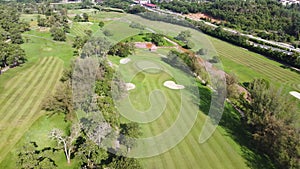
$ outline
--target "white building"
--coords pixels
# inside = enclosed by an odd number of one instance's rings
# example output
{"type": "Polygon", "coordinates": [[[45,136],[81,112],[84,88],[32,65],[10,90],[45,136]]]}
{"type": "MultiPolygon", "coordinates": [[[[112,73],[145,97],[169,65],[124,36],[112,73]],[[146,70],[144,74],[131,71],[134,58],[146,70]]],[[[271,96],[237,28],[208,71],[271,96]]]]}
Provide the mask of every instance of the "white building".
{"type": "Polygon", "coordinates": [[[289,5],[296,4],[300,4],[300,0],[280,0],[278,1],[284,5],[289,5]]]}

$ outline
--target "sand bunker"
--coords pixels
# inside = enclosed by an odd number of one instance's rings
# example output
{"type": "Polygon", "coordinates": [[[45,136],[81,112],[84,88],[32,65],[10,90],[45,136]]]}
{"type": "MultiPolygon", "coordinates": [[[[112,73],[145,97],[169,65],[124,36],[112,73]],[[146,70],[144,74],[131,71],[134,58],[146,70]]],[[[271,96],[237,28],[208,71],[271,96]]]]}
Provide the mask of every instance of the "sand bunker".
{"type": "Polygon", "coordinates": [[[120,60],[120,64],[126,64],[132,60],[128,58],[124,58],[120,60]]]}
{"type": "Polygon", "coordinates": [[[298,99],[300,99],[300,93],[295,91],[292,91],[288,93],[290,93],[290,94],[298,99]]]}
{"type": "Polygon", "coordinates": [[[177,84],[173,81],[166,81],[165,83],[164,81],[164,86],[169,88],[172,89],[178,89],[176,90],[180,89],[182,89],[186,88],[182,85],[177,84]]]}
{"type": "Polygon", "coordinates": [[[126,83],[125,86],[126,84],[126,89],[127,91],[135,89],[136,86],[132,83],[126,83]]]}

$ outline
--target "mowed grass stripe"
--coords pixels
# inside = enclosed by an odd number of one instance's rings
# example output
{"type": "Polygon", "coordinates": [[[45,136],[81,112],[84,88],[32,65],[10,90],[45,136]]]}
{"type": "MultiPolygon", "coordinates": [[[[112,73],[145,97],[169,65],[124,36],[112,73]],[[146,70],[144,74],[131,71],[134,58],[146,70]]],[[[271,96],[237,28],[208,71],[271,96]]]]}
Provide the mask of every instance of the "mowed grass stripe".
{"type": "Polygon", "coordinates": [[[285,72],[278,71],[279,68],[274,66],[272,66],[269,64],[263,64],[260,62],[259,62],[256,60],[246,59],[249,57],[239,57],[241,58],[234,57],[230,55],[225,52],[217,52],[222,56],[227,57],[236,62],[242,64],[252,67],[256,67],[258,69],[254,69],[255,71],[259,71],[270,77],[275,77],[270,75],[274,74],[273,75],[275,74],[280,77],[281,77],[282,81],[281,79],[282,82],[289,81],[293,80],[292,79],[288,77],[292,77],[299,78],[299,76],[291,76],[287,77],[285,72]]]}
{"type": "MultiPolygon", "coordinates": [[[[7,114],[10,114],[10,118],[11,117],[15,119],[7,119],[6,121],[2,122],[1,123],[1,124],[5,124],[8,126],[17,126],[19,122],[18,122],[19,120],[25,112],[30,111],[29,109],[31,109],[35,108],[34,105],[37,100],[36,96],[37,97],[40,91],[38,89],[42,89],[40,88],[45,86],[40,85],[41,87],[37,89],[35,89],[35,87],[29,88],[26,91],[20,98],[20,100],[22,100],[17,107],[19,107],[15,110],[16,111],[12,110],[7,114]],[[29,95],[27,94],[30,93],[29,95]],[[23,106],[25,107],[22,107],[23,106]]],[[[6,134],[2,135],[1,139],[5,139],[3,140],[6,141],[10,140],[8,136],[12,134],[11,130],[14,128],[7,128],[5,131],[6,134]],[[6,136],[8,137],[5,137],[6,136]]],[[[43,84],[42,81],[38,81],[38,83],[43,84]]],[[[0,148],[2,144],[0,142],[0,148]]],[[[40,73],[43,74],[43,72],[40,73]]],[[[44,77],[47,78],[47,76],[44,77]]],[[[37,78],[38,80],[40,79],[38,78],[37,78]]],[[[51,66],[50,64],[49,66],[51,66]]]]}
{"type": "MultiPolygon", "coordinates": [[[[34,91],[35,86],[39,84],[41,78],[47,70],[47,66],[44,66],[40,68],[42,69],[37,69],[34,71],[31,72],[35,75],[33,76],[26,84],[25,86],[20,86],[18,92],[15,97],[11,95],[11,99],[5,104],[6,109],[2,108],[2,110],[0,107],[0,112],[5,113],[4,118],[2,118],[0,122],[0,126],[2,126],[6,120],[12,116],[14,115],[6,112],[14,112],[20,109],[22,108],[20,107],[24,106],[24,103],[28,101],[26,99],[25,97],[23,101],[22,98],[24,98],[20,96],[27,96],[28,99],[32,94],[33,89],[34,91]]],[[[46,64],[51,64],[55,61],[52,59],[51,59],[47,61],[46,64]]],[[[23,77],[26,79],[26,76],[23,77]]]]}
{"type": "MultiPolygon", "coordinates": [[[[240,63],[245,65],[249,68],[256,72],[260,73],[267,77],[267,78],[271,80],[275,80],[277,82],[282,82],[280,83],[290,86],[290,87],[294,86],[290,84],[295,84],[295,80],[297,80],[297,78],[295,77],[289,77],[285,74],[275,73],[279,71],[273,70],[269,70],[267,69],[263,66],[256,65],[254,64],[250,64],[250,65],[245,62],[246,63],[240,63]]],[[[231,60],[236,62],[239,63],[239,62],[238,59],[231,59],[231,60]]]]}
{"type": "MultiPolygon", "coordinates": [[[[10,133],[8,142],[11,143],[10,146],[6,146],[0,150],[0,154],[4,157],[3,154],[6,154],[14,144],[11,144],[13,140],[15,144],[19,138],[23,135],[26,130],[24,131],[22,124],[25,126],[26,122],[29,123],[33,123],[32,118],[36,118],[36,113],[38,113],[40,108],[40,106],[39,106],[42,101],[42,99],[45,94],[50,88],[54,86],[57,81],[59,77],[58,74],[62,72],[62,63],[59,64],[58,59],[54,59],[57,60],[52,64],[57,66],[54,67],[47,67],[49,68],[53,68],[54,72],[51,77],[52,70],[51,72],[51,69],[49,69],[49,73],[46,74],[45,78],[42,80],[40,85],[34,93],[33,98],[29,99],[30,101],[31,99],[31,106],[26,109],[23,109],[26,111],[21,112],[14,121],[15,122],[22,122],[18,125],[14,127],[16,128],[11,128],[11,130],[16,130],[13,132],[7,131],[7,133],[11,132],[10,133]],[[20,117],[24,118],[23,114],[26,114],[25,120],[20,121],[20,117]],[[28,115],[25,113],[29,111],[28,115]],[[39,99],[38,95],[39,96],[41,97],[39,99]],[[42,90],[42,92],[39,91],[42,90]],[[29,108],[33,107],[32,108],[32,109],[29,108]]],[[[3,144],[0,144],[0,147],[3,147],[3,144]]],[[[28,124],[27,127],[29,127],[28,124]]]]}
{"type": "MultiPolygon", "coordinates": [[[[167,124],[167,119],[170,119],[168,118],[164,118],[165,115],[170,113],[165,111],[158,119],[146,126],[149,130],[147,130],[151,132],[150,136],[154,136],[161,133],[162,132],[167,129],[170,125],[169,126],[170,121],[169,120],[167,124]]],[[[165,168],[165,166],[170,166],[174,168],[175,167],[174,164],[175,162],[169,152],[166,152],[163,160],[159,160],[164,162],[162,164],[163,168],[165,168]]],[[[156,83],[158,82],[156,81],[149,81],[149,80],[145,82],[145,88],[148,89],[152,89],[149,91],[152,91],[154,89],[159,89],[163,87],[163,84],[156,83]]],[[[156,149],[160,149],[159,143],[158,142],[156,149]]],[[[166,99],[169,100],[170,98],[167,94],[166,99]]]]}
{"type": "MultiPolygon", "coordinates": [[[[296,84],[300,83],[300,76],[296,73],[286,69],[280,67],[281,64],[276,62],[277,61],[272,61],[265,57],[237,47],[230,44],[213,39],[212,38],[213,43],[215,46],[217,50],[217,52],[221,54],[221,58],[223,57],[228,59],[238,64],[246,66],[251,69],[255,72],[260,73],[270,79],[277,83],[277,85],[282,86],[277,81],[284,83],[284,85],[288,86],[292,88],[297,89],[299,88],[296,84]]],[[[224,66],[228,68],[230,64],[226,65],[224,66]]]]}
{"type": "MultiPolygon", "coordinates": [[[[6,104],[9,100],[15,98],[13,97],[18,97],[18,95],[14,96],[15,93],[21,93],[19,92],[25,88],[25,87],[30,85],[30,83],[29,83],[35,75],[35,71],[30,71],[38,69],[43,66],[43,65],[47,60],[49,58],[44,58],[40,60],[41,64],[35,64],[35,66],[29,69],[20,75],[20,76],[24,76],[27,75],[27,79],[21,78],[15,78],[10,80],[5,86],[5,92],[1,93],[1,99],[2,97],[4,98],[0,100],[0,105],[6,105],[6,104]]],[[[0,115],[1,113],[1,106],[0,108],[0,115]]]]}
{"type": "MultiPolygon", "coordinates": [[[[59,75],[61,70],[60,67],[60,60],[56,59],[55,60],[55,64],[54,62],[55,68],[54,68],[48,72],[53,74],[51,77],[49,74],[50,78],[51,79],[45,79],[45,83],[42,84],[45,84],[46,82],[46,85],[39,85],[42,86],[44,88],[41,93],[38,94],[41,94],[43,96],[48,96],[45,94],[50,93],[50,90],[49,90],[51,86],[54,86],[56,82],[55,78],[60,77],[59,75]]],[[[28,114],[23,114],[21,118],[22,119],[30,117],[30,116],[26,115],[28,114]]],[[[38,95],[34,96],[37,97],[38,97],[38,95]]],[[[44,76],[47,77],[49,76],[44,76]]],[[[30,107],[29,108],[30,110],[30,107]]]]}
{"type": "MultiPolygon", "coordinates": [[[[24,120],[20,122],[18,122],[19,124],[14,128],[14,132],[10,132],[10,134],[7,140],[11,143],[7,146],[4,146],[4,148],[0,150],[1,155],[2,154],[5,154],[5,152],[9,152],[17,142],[22,136],[25,132],[27,130],[24,130],[23,126],[28,126],[29,129],[29,126],[34,122],[33,118],[34,119],[36,120],[39,116],[41,100],[37,100],[34,104],[30,104],[32,105],[26,110],[23,112],[29,112],[29,114],[27,114],[25,113],[26,116],[24,120]],[[33,107],[33,109],[30,108],[33,107]]],[[[42,96],[45,96],[46,92],[52,88],[54,88],[55,83],[59,80],[58,79],[59,76],[55,76],[62,72],[62,69],[59,69],[59,67],[62,67],[62,63],[61,66],[56,67],[55,71],[55,75],[52,75],[50,80],[44,80],[44,83],[42,84],[46,83],[46,85],[41,85],[41,89],[42,88],[46,89],[42,91],[42,96]],[[47,83],[51,81],[53,82],[51,83],[47,83]]],[[[23,118],[19,118],[19,120],[21,119],[23,118]]],[[[1,148],[1,144],[0,146],[1,148]]]]}
{"type": "MultiPolygon", "coordinates": [[[[48,63],[52,65],[50,65],[43,68],[44,70],[40,72],[39,77],[38,75],[36,79],[34,79],[33,83],[34,83],[30,88],[26,88],[22,94],[16,102],[11,102],[10,105],[16,107],[13,109],[7,110],[7,111],[9,115],[5,117],[7,117],[8,118],[2,119],[0,123],[6,125],[13,125],[20,119],[15,117],[21,117],[23,113],[30,109],[31,109],[35,102],[37,97],[39,96],[40,91],[45,83],[41,83],[48,77],[49,73],[45,74],[43,74],[52,68],[55,66],[55,61],[53,58],[51,62],[53,63],[48,63]],[[44,80],[40,79],[40,77],[44,77],[44,80]],[[35,88],[37,84],[39,88],[35,88]]],[[[0,144],[1,146],[1,142],[0,144]]]]}
{"type": "Polygon", "coordinates": [[[259,56],[251,55],[247,52],[245,51],[241,51],[234,49],[231,50],[227,45],[225,49],[225,44],[224,46],[220,45],[219,47],[217,44],[219,43],[216,43],[216,46],[218,48],[218,52],[221,53],[225,56],[231,58],[235,58],[239,59],[235,61],[239,61],[244,64],[247,63],[247,64],[252,63],[256,63],[256,64],[264,66],[266,70],[266,68],[273,70],[278,70],[275,72],[283,73],[283,71],[285,71],[289,73],[289,76],[291,76],[299,78],[296,73],[290,72],[289,71],[277,66],[278,65],[271,64],[267,61],[265,60],[268,58],[263,58],[263,56],[259,56]],[[277,71],[280,70],[281,68],[281,71],[277,71]]]}
{"type": "MultiPolygon", "coordinates": [[[[8,97],[12,95],[16,92],[20,85],[20,82],[24,80],[25,79],[19,78],[14,77],[14,78],[8,81],[5,85],[5,89],[6,89],[2,96],[4,96],[8,97]]],[[[30,69],[23,71],[25,72],[21,72],[18,74],[19,76],[24,75],[29,75],[28,78],[29,80],[32,71],[31,70],[39,69],[39,67],[43,66],[43,65],[47,60],[47,59],[43,58],[38,61],[39,64],[35,64],[30,67],[30,69]]],[[[4,100],[1,100],[0,102],[0,106],[2,104],[4,100]]],[[[27,83],[25,83],[21,85],[25,85],[27,83]]]]}
{"type": "MultiPolygon", "coordinates": [[[[23,100],[20,105],[21,107],[14,106],[17,107],[15,110],[16,111],[10,110],[14,113],[11,113],[11,114],[8,121],[12,121],[14,117],[13,115],[16,114],[21,114],[18,112],[19,108],[23,110],[25,108],[21,106],[24,105],[29,105],[24,103],[28,103],[30,98],[34,97],[38,97],[38,96],[34,94],[41,91],[37,90],[37,87],[42,86],[40,85],[43,81],[43,79],[47,78],[50,72],[49,70],[51,70],[55,65],[56,67],[56,63],[55,60],[57,59],[51,59],[50,63],[46,64],[49,66],[45,66],[43,70],[42,71],[32,83],[34,83],[30,86],[30,90],[26,90],[29,92],[21,96],[27,96],[24,98],[19,98],[20,100],[24,99],[23,100]]],[[[31,107],[32,106],[28,106],[29,110],[31,107]]],[[[32,99],[33,101],[36,99],[32,99]]]]}
{"type": "MultiPolygon", "coordinates": [[[[176,159],[180,159],[181,158],[185,160],[181,161],[177,161],[176,163],[176,166],[180,166],[178,163],[184,166],[187,166],[184,168],[190,168],[192,169],[194,167],[193,163],[197,165],[197,161],[196,157],[198,156],[194,156],[193,151],[195,151],[193,145],[194,144],[189,144],[186,140],[190,133],[178,144],[178,146],[174,149],[173,149],[169,152],[174,153],[179,157],[176,159]]],[[[183,123],[179,124],[178,132],[182,133],[181,129],[187,129],[193,119],[191,119],[191,116],[183,116],[183,123]]],[[[181,113],[188,113],[194,111],[191,107],[189,107],[185,106],[184,109],[185,111],[181,113]]],[[[183,106],[189,104],[184,104],[183,102],[183,106]]],[[[179,168],[183,168],[181,167],[176,167],[179,168]]]]}
{"type": "MultiPolygon", "coordinates": [[[[58,65],[53,70],[53,74],[50,78],[49,80],[45,80],[45,82],[43,84],[47,83],[45,84],[47,85],[41,85],[43,88],[42,92],[40,94],[43,96],[47,96],[47,94],[52,92],[54,90],[58,80],[59,80],[60,75],[62,72],[62,64],[63,64],[60,60],[56,59],[57,60],[55,64],[58,65]]],[[[23,114],[21,118],[22,120],[24,117],[24,121],[28,121],[27,122],[31,121],[31,119],[35,118],[34,116],[38,113],[40,112],[40,106],[32,106],[37,108],[35,112],[35,114],[33,110],[28,116],[27,114],[23,114]]],[[[42,102],[42,100],[38,100],[40,105],[42,102]]],[[[19,129],[21,129],[20,127],[19,129]]]]}

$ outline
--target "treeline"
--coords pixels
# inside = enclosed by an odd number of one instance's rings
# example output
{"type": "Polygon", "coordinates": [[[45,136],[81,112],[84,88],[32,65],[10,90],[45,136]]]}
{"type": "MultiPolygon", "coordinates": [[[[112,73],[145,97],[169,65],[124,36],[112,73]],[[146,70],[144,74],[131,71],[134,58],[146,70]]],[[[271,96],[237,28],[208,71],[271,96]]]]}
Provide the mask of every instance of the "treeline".
{"type": "Polygon", "coordinates": [[[102,5],[108,7],[115,8],[124,9],[122,10],[127,11],[132,3],[132,0],[103,0],[102,5]]]}
{"type": "Polygon", "coordinates": [[[26,60],[25,56],[25,52],[20,46],[20,44],[24,43],[21,34],[22,33],[29,30],[29,24],[20,20],[20,14],[17,10],[12,4],[4,4],[0,6],[0,60],[0,75],[1,73],[2,68],[9,66],[10,67],[18,66],[20,64],[24,63],[26,60]]]}
{"type": "Polygon", "coordinates": [[[295,53],[295,52],[291,55],[278,51],[276,51],[271,49],[267,49],[259,47],[254,46],[248,42],[248,38],[235,34],[225,31],[220,27],[216,28],[212,28],[212,27],[205,24],[204,23],[190,20],[196,27],[205,33],[217,38],[231,43],[248,49],[251,51],[258,53],[282,63],[287,64],[291,66],[293,66],[297,68],[300,68],[300,64],[299,53],[295,53]]]}
{"type": "Polygon", "coordinates": [[[246,99],[242,95],[235,100],[234,103],[244,114],[245,129],[252,135],[253,140],[251,140],[254,149],[255,149],[262,153],[267,154],[276,166],[276,168],[296,169],[300,168],[300,132],[298,127],[299,123],[299,116],[297,100],[292,100],[290,96],[282,94],[281,90],[276,89],[274,86],[264,79],[256,79],[247,86],[247,90],[250,95],[250,99],[246,99]]]}
{"type": "Polygon", "coordinates": [[[248,49],[252,51],[263,55],[270,58],[288,65],[293,66],[297,68],[300,68],[300,64],[299,53],[294,53],[293,55],[289,55],[285,53],[277,51],[274,51],[270,49],[266,49],[258,47],[256,47],[252,45],[248,42],[248,38],[235,34],[225,31],[220,27],[215,28],[205,24],[204,23],[200,21],[196,21],[185,18],[186,19],[175,17],[170,15],[153,13],[154,12],[147,12],[143,13],[139,13],[138,15],[147,19],[158,21],[162,21],[187,27],[194,29],[199,30],[207,34],[217,38],[248,49]]]}
{"type": "Polygon", "coordinates": [[[34,144],[34,140],[19,151],[17,164],[19,168],[42,168],[47,165],[49,169],[58,167],[52,151],[64,151],[68,165],[74,161],[80,164],[75,168],[103,168],[126,169],[140,169],[142,168],[137,159],[129,158],[121,156],[130,152],[136,143],[133,138],[138,138],[141,134],[140,126],[136,123],[121,123],[120,116],[118,111],[114,104],[112,89],[115,85],[123,91],[125,86],[124,82],[118,79],[114,78],[115,72],[105,58],[111,44],[107,39],[97,37],[88,39],[86,46],[81,45],[82,43],[77,44],[73,47],[80,48],[80,58],[76,59],[69,70],[64,71],[61,81],[61,86],[58,87],[56,93],[43,102],[43,109],[52,112],[49,114],[63,113],[65,116],[65,120],[73,124],[67,130],[55,128],[49,133],[50,138],[59,143],[63,146],[55,146],[44,148],[34,144]],[[96,78],[91,82],[93,87],[89,88],[86,82],[92,74],[96,78]],[[93,92],[88,94],[84,92],[92,88],[93,92]],[[83,115],[80,119],[77,119],[76,113],[83,115]],[[94,57],[98,59],[90,59],[94,57]]]}
{"type": "Polygon", "coordinates": [[[214,18],[222,20],[224,25],[235,29],[239,29],[253,33],[257,32],[259,36],[263,36],[263,38],[270,39],[277,41],[285,41],[292,42],[300,39],[300,5],[284,6],[278,2],[273,0],[266,0],[244,1],[237,0],[227,1],[201,2],[203,3],[182,1],[175,0],[170,2],[163,2],[159,4],[162,8],[171,10],[176,12],[185,14],[190,13],[194,13],[201,12],[206,14],[214,18]],[[267,30],[267,33],[263,32],[267,30]]]}

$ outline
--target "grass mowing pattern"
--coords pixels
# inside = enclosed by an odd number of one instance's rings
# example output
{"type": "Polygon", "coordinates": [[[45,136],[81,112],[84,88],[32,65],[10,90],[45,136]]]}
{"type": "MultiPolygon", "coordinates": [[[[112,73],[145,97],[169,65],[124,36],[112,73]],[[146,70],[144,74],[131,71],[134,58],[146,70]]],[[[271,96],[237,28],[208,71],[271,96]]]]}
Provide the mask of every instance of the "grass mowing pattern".
{"type": "MultiPolygon", "coordinates": [[[[234,168],[238,169],[247,168],[246,161],[242,156],[241,148],[220,126],[218,128],[210,139],[206,143],[202,144],[198,143],[199,136],[206,117],[203,113],[207,113],[209,106],[209,94],[202,91],[208,91],[205,87],[201,87],[206,89],[200,91],[201,98],[202,98],[200,107],[203,112],[199,112],[196,122],[190,133],[175,147],[168,151],[158,156],[141,159],[143,166],[147,169],[183,169],[181,168],[190,169],[234,169],[234,168]],[[207,95],[206,98],[202,96],[207,95]]],[[[180,91],[173,90],[163,87],[163,82],[172,79],[172,77],[165,73],[153,74],[148,74],[144,72],[136,75],[137,76],[131,80],[136,85],[135,89],[130,91],[130,96],[133,106],[140,110],[145,110],[150,106],[148,98],[149,92],[155,89],[159,89],[163,90],[168,101],[166,109],[160,117],[154,121],[146,124],[141,124],[143,135],[142,137],[154,136],[164,131],[172,125],[178,116],[178,110],[180,105],[181,99],[178,95],[180,91]]],[[[142,58],[159,61],[160,60],[159,53],[155,53],[141,50],[137,50],[134,56],[130,58],[144,59],[142,58]]],[[[183,123],[178,126],[178,133],[189,121],[188,119],[184,119],[186,123],[183,123]]],[[[128,72],[135,68],[134,63],[130,62],[128,64],[128,72]]],[[[179,77],[180,71],[176,70],[168,65],[163,65],[173,70],[179,77]]],[[[158,148],[160,143],[156,143],[158,148]]]]}
{"type": "Polygon", "coordinates": [[[190,30],[192,34],[191,41],[196,45],[193,48],[194,52],[201,48],[205,48],[213,51],[216,50],[216,52],[212,52],[212,56],[217,54],[220,56],[225,72],[234,72],[238,77],[241,82],[247,82],[251,81],[255,78],[264,78],[275,84],[278,87],[284,87],[287,94],[291,90],[296,90],[300,91],[300,78],[299,73],[280,67],[284,65],[269,59],[263,56],[231,44],[206,35],[196,30],[176,25],[170,24],[164,22],[160,22],[148,20],[135,15],[127,15],[125,18],[129,20],[137,22],[144,25],[153,30],[159,33],[162,33],[171,36],[177,36],[180,31],[186,30],[190,30]]]}
{"type": "Polygon", "coordinates": [[[294,72],[287,69],[282,68],[283,65],[274,61],[268,59],[258,54],[251,52],[239,47],[230,44],[219,40],[214,38],[210,38],[218,53],[224,63],[225,70],[229,72],[233,71],[237,74],[242,81],[249,81],[254,78],[265,78],[269,80],[275,84],[279,87],[284,86],[290,87],[292,90],[296,90],[300,91],[300,78],[299,73],[294,72]]]}
{"type": "Polygon", "coordinates": [[[58,81],[63,68],[63,62],[57,58],[51,57],[44,57],[36,64],[30,69],[21,73],[6,83],[4,90],[1,94],[0,101],[0,115],[2,118],[0,121],[0,163],[5,156],[14,146],[26,131],[32,124],[41,114],[40,108],[42,102],[45,97],[54,90],[55,85],[58,81]]]}
{"type": "Polygon", "coordinates": [[[90,28],[92,24],[83,22],[74,22],[72,23],[71,32],[69,32],[73,35],[78,36],[86,36],[86,33],[85,35],[84,30],[91,30],[90,28]]]}

